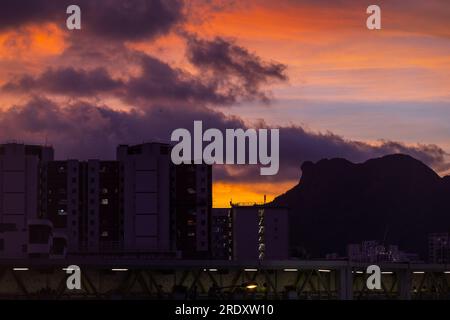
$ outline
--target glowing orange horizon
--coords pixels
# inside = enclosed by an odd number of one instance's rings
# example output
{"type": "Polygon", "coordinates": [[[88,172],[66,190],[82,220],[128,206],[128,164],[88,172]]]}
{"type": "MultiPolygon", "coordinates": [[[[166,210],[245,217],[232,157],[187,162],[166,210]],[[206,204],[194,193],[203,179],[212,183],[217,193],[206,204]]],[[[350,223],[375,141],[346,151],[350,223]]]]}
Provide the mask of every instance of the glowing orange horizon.
{"type": "Polygon", "coordinates": [[[264,195],[266,195],[266,202],[271,202],[276,197],[284,193],[296,185],[299,181],[284,181],[286,182],[274,183],[242,183],[220,182],[215,182],[213,185],[213,208],[226,208],[230,207],[230,200],[234,203],[264,203],[264,195]]]}

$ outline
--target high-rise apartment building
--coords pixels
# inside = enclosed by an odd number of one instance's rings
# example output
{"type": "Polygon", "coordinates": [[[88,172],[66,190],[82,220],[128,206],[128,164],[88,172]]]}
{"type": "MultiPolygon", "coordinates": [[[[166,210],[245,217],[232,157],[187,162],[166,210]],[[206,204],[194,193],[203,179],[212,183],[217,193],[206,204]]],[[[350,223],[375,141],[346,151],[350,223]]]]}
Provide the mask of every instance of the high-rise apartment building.
{"type": "Polygon", "coordinates": [[[171,179],[171,163],[169,149],[169,145],[160,143],[148,143],[134,146],[120,145],[117,149],[117,159],[122,167],[123,173],[124,243],[125,251],[148,252],[169,252],[175,250],[175,240],[171,231],[171,210],[170,206],[171,190],[170,183],[171,179]]]}
{"type": "Polygon", "coordinates": [[[17,143],[0,144],[0,257],[22,258],[26,256],[28,252],[27,247],[29,235],[28,223],[41,217],[40,186],[41,182],[40,175],[40,171],[45,164],[53,159],[53,148],[49,147],[19,144],[17,143]]]}
{"type": "Polygon", "coordinates": [[[68,250],[73,251],[79,251],[80,221],[80,216],[82,200],[82,186],[80,181],[81,173],[81,167],[78,161],[72,160],[70,161],[52,161],[43,166],[41,173],[42,183],[40,191],[42,207],[41,212],[41,217],[49,220],[52,224],[54,232],[58,233],[65,234],[67,242],[66,245],[68,250]]]}
{"type": "Polygon", "coordinates": [[[66,235],[68,252],[93,252],[117,250],[121,250],[122,232],[122,215],[123,211],[120,192],[121,180],[120,164],[115,161],[90,160],[85,162],[75,160],[53,161],[46,164],[42,171],[42,199],[43,217],[52,222],[54,232],[66,235]]]}
{"type": "Polygon", "coordinates": [[[210,254],[210,232],[212,197],[212,168],[208,165],[193,165],[181,164],[183,165],[173,166],[172,173],[172,186],[173,190],[171,202],[176,229],[176,244],[177,250],[180,250],[183,258],[186,259],[209,258],[210,254]]]}
{"type": "Polygon", "coordinates": [[[210,244],[212,193],[212,168],[207,165],[173,165],[170,158],[170,146],[162,143],[147,143],[134,146],[121,145],[117,149],[117,159],[113,161],[92,160],[84,161],[75,160],[53,161],[53,148],[12,144],[0,146],[0,256],[62,256],[66,253],[72,254],[121,253],[149,254],[161,257],[174,257],[177,252],[183,259],[210,258],[210,244]]]}
{"type": "Polygon", "coordinates": [[[230,260],[232,252],[232,228],[231,221],[230,217],[232,210],[228,208],[212,208],[211,227],[211,258],[214,260],[230,260]]]}

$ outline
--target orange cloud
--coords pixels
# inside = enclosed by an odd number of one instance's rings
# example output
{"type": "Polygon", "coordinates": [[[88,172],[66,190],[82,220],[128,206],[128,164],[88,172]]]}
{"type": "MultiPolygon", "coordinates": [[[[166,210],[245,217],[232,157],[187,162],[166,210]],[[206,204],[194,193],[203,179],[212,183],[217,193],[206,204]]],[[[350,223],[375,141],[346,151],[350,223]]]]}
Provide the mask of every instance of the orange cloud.
{"type": "Polygon", "coordinates": [[[444,1],[432,0],[426,2],[412,1],[406,4],[400,1],[380,1],[382,12],[382,31],[368,31],[365,25],[367,4],[359,1],[348,1],[336,2],[319,0],[310,2],[300,0],[292,1],[252,0],[224,10],[210,10],[209,17],[199,23],[195,20],[187,27],[189,31],[197,33],[203,37],[219,36],[236,38],[239,43],[258,53],[263,59],[271,59],[288,65],[288,70],[291,88],[284,87],[281,97],[339,101],[370,100],[396,101],[413,100],[442,100],[448,97],[450,80],[449,47],[445,37],[449,37],[448,20],[449,4],[444,1]]]}
{"type": "MultiPolygon", "coordinates": [[[[55,24],[51,23],[36,25],[28,25],[16,30],[10,30],[0,33],[0,86],[15,77],[18,77],[24,74],[37,74],[41,72],[44,67],[48,62],[62,54],[68,45],[66,40],[66,36],[62,30],[55,24]]],[[[13,96],[3,93],[0,99],[0,111],[16,103],[23,101],[21,96],[13,96]]]]}
{"type": "Polygon", "coordinates": [[[6,31],[6,32],[0,34],[0,59],[11,60],[21,60],[26,61],[33,60],[47,56],[53,56],[61,54],[67,46],[64,33],[56,24],[51,23],[47,23],[42,25],[30,25],[17,30],[6,31]]]}
{"type": "MultiPolygon", "coordinates": [[[[223,0],[212,0],[205,3],[199,1],[196,10],[192,10],[194,25],[202,27],[204,32],[218,32],[229,33],[233,31],[237,35],[249,35],[285,38],[305,32],[312,31],[316,32],[325,31],[334,36],[338,35],[343,31],[355,31],[359,29],[364,29],[367,16],[366,10],[370,2],[354,0],[339,1],[319,0],[312,1],[308,0],[250,0],[243,2],[235,1],[232,6],[223,6],[223,10],[215,10],[223,0]],[[199,12],[204,16],[209,16],[203,20],[195,19],[199,12]]],[[[376,2],[382,10],[382,19],[385,32],[396,32],[400,31],[448,37],[450,33],[448,27],[450,3],[445,0],[411,0],[407,2],[399,0],[380,0],[376,2]]]]}

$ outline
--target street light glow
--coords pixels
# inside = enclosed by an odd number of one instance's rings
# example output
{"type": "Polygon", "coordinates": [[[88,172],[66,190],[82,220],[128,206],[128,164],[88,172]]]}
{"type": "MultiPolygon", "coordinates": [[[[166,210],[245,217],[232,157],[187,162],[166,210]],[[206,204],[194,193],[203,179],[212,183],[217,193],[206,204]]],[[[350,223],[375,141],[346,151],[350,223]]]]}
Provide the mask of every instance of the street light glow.
{"type": "Polygon", "coordinates": [[[330,273],[332,271],[328,269],[319,269],[318,272],[326,273],[330,273]]]}
{"type": "Polygon", "coordinates": [[[30,269],[28,268],[21,268],[15,267],[17,268],[13,268],[13,271],[27,271],[30,269]]]}
{"type": "Polygon", "coordinates": [[[259,285],[255,282],[251,282],[249,283],[248,283],[244,285],[246,289],[251,290],[256,289],[258,286],[259,285]]]}

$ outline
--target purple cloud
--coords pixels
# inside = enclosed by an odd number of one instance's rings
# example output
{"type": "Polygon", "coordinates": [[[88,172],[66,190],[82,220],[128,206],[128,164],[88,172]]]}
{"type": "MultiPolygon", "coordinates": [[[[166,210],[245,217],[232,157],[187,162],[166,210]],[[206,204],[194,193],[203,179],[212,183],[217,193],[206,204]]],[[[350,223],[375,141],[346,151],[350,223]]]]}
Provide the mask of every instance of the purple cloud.
{"type": "MultiPolygon", "coordinates": [[[[174,129],[185,128],[192,130],[194,120],[203,120],[204,130],[208,128],[217,128],[223,130],[227,128],[245,128],[249,127],[239,118],[228,116],[205,107],[196,107],[192,105],[173,107],[150,108],[141,110],[121,111],[114,110],[104,105],[94,105],[86,102],[78,101],[63,107],[48,99],[36,97],[21,106],[16,106],[0,112],[0,135],[5,139],[17,139],[31,143],[41,143],[47,141],[55,146],[57,157],[61,159],[70,158],[92,158],[113,159],[116,145],[124,143],[132,144],[150,141],[170,142],[170,135],[174,129]]],[[[363,142],[350,141],[332,133],[322,134],[309,132],[298,126],[280,128],[280,171],[278,175],[269,177],[260,177],[258,166],[242,166],[238,177],[232,174],[222,166],[215,166],[215,179],[225,181],[283,181],[296,179],[300,177],[301,164],[306,161],[317,161],[324,158],[342,157],[355,162],[361,162],[368,159],[394,153],[402,153],[411,155],[438,170],[448,168],[449,164],[445,161],[446,154],[442,149],[434,145],[425,145],[407,146],[398,142],[387,141],[378,146],[369,145],[363,142]]]]}
{"type": "Polygon", "coordinates": [[[61,94],[73,96],[89,96],[104,92],[111,92],[123,86],[123,81],[112,79],[105,69],[99,68],[87,71],[82,69],[78,70],[68,67],[69,68],[49,69],[36,78],[29,76],[24,76],[15,82],[10,82],[4,85],[2,89],[8,92],[28,92],[32,91],[39,92],[45,92],[55,94],[61,94]]]}
{"type": "Polygon", "coordinates": [[[270,62],[264,61],[254,53],[250,53],[247,49],[232,42],[219,37],[212,40],[208,40],[200,39],[192,35],[187,35],[187,56],[190,62],[204,72],[209,73],[210,77],[216,79],[218,87],[223,86],[225,91],[232,92],[236,95],[246,96],[250,97],[259,96],[261,100],[264,100],[268,102],[267,93],[262,90],[263,86],[276,81],[287,81],[286,69],[286,65],[274,62],[270,62]]]}
{"type": "MultiPolygon", "coordinates": [[[[87,97],[100,94],[115,96],[127,103],[140,104],[147,104],[150,100],[154,103],[184,103],[188,102],[203,105],[218,105],[222,106],[235,104],[244,101],[260,99],[268,102],[267,91],[262,87],[272,80],[285,80],[284,71],[284,66],[271,64],[261,60],[258,56],[248,53],[245,49],[229,44],[242,54],[232,53],[226,53],[227,58],[220,57],[215,63],[214,50],[210,53],[205,52],[201,55],[211,54],[210,63],[198,65],[199,74],[193,74],[181,69],[173,67],[167,63],[146,54],[121,47],[122,54],[131,57],[131,62],[136,64],[141,68],[138,75],[129,76],[126,80],[112,78],[105,67],[98,67],[92,70],[76,69],[72,67],[51,68],[36,77],[26,75],[16,80],[8,82],[0,88],[7,92],[40,93],[87,97]],[[248,73],[243,69],[248,67],[248,73]]],[[[79,51],[79,46],[72,49],[79,51]]],[[[101,52],[96,57],[101,56],[101,52]]]]}
{"type": "Polygon", "coordinates": [[[11,0],[2,0],[0,7],[0,30],[17,28],[23,25],[34,23],[53,22],[65,29],[67,16],[66,9],[69,5],[76,4],[82,9],[82,32],[86,35],[91,35],[114,40],[122,41],[152,38],[170,31],[175,25],[183,20],[183,1],[179,0],[80,0],[76,1],[64,0],[23,0],[19,1],[11,0]]]}

